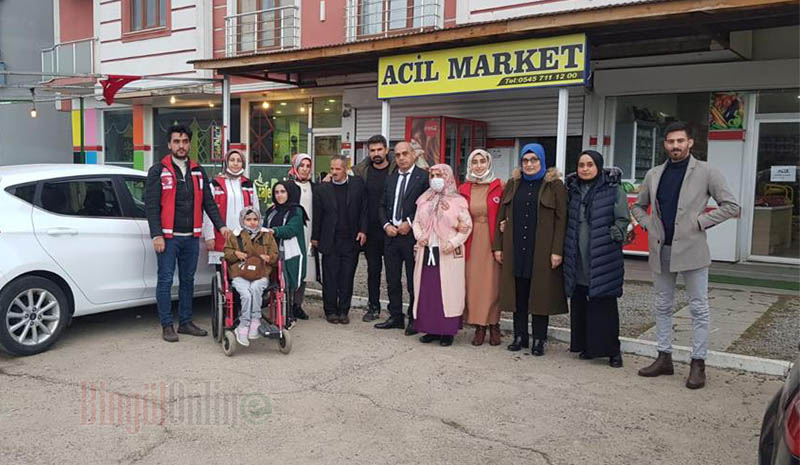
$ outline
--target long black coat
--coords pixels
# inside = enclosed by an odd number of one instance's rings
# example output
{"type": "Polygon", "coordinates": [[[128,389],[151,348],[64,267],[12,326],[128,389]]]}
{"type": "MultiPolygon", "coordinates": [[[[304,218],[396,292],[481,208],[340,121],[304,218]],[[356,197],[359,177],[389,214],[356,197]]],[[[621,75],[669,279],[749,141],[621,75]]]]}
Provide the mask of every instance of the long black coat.
{"type": "Polygon", "coordinates": [[[348,222],[356,226],[357,232],[367,234],[368,217],[366,185],[360,177],[349,176],[347,184],[347,208],[345,212],[340,212],[334,191],[334,186],[332,182],[320,183],[313,192],[313,222],[311,239],[319,242],[318,250],[324,254],[330,254],[335,248],[335,230],[338,218],[343,215],[348,222]]]}

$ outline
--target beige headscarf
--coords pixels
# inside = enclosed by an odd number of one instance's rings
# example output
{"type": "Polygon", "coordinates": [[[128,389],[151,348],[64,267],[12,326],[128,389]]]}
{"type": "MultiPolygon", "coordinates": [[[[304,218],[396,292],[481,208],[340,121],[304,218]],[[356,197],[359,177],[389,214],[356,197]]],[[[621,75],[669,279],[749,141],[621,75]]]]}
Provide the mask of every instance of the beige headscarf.
{"type": "Polygon", "coordinates": [[[482,149],[475,149],[470,154],[467,160],[467,168],[466,181],[479,184],[486,184],[490,183],[496,179],[492,169],[492,156],[486,151],[482,149]],[[487,170],[483,175],[479,176],[474,174],[472,170],[472,161],[477,155],[483,156],[487,162],[487,170]]]}

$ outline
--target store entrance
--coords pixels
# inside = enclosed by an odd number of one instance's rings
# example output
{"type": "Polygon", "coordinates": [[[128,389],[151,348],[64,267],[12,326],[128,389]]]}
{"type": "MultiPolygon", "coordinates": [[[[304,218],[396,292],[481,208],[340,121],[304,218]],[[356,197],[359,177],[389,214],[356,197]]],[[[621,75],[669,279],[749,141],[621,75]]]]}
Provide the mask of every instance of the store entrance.
{"type": "Polygon", "coordinates": [[[783,262],[800,264],[800,218],[798,214],[800,187],[800,180],[798,176],[800,169],[800,115],[793,115],[785,118],[756,119],[756,138],[757,150],[754,207],[752,223],[750,259],[757,260],[783,262]]]}

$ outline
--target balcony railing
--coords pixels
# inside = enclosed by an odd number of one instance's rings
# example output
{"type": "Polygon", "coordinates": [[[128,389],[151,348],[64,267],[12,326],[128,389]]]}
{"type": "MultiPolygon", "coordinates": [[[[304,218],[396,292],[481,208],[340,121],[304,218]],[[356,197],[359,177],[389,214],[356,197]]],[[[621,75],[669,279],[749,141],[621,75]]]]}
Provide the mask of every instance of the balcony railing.
{"type": "Polygon", "coordinates": [[[231,15],[225,18],[226,56],[233,56],[277,50],[282,50],[300,47],[300,26],[299,7],[295,5],[290,5],[231,15]]]}
{"type": "Polygon", "coordinates": [[[91,74],[95,72],[94,61],[95,43],[97,39],[91,38],[57,44],[50,48],[41,50],[42,73],[50,73],[63,75],[70,74],[91,74]]]}
{"type": "Polygon", "coordinates": [[[346,36],[348,41],[366,38],[383,37],[390,36],[394,34],[442,28],[442,0],[348,0],[346,8],[346,36]]]}

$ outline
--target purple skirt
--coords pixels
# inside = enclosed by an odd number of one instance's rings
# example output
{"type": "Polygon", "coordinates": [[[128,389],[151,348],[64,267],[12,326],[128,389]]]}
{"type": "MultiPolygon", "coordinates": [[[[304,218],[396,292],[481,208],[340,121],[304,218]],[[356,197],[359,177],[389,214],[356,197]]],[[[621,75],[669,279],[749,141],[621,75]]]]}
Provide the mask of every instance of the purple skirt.
{"type": "Polygon", "coordinates": [[[414,327],[417,331],[430,334],[446,336],[455,336],[462,327],[462,317],[445,317],[442,297],[440,271],[438,265],[429,267],[426,263],[422,268],[420,281],[417,314],[417,318],[414,323],[414,327]]]}

